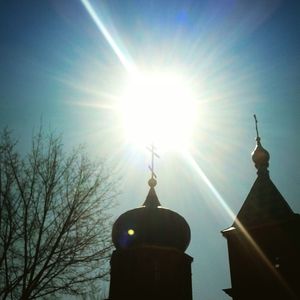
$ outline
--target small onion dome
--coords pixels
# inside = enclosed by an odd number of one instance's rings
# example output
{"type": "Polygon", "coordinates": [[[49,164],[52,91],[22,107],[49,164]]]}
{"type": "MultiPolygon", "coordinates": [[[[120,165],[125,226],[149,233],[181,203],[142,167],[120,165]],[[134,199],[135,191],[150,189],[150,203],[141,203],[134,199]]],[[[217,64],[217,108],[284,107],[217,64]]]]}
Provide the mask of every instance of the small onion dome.
{"type": "Polygon", "coordinates": [[[144,203],[141,207],[128,211],[121,215],[116,221],[113,226],[112,235],[112,239],[114,244],[117,249],[127,249],[142,246],[153,246],[174,248],[184,252],[188,246],[190,241],[190,229],[188,224],[184,218],[177,213],[165,208],[161,207],[154,189],[154,184],[149,183],[150,189],[147,197],[144,203]]]}
{"type": "Polygon", "coordinates": [[[258,170],[263,169],[267,169],[269,165],[269,162],[270,156],[267,150],[263,148],[260,141],[260,137],[257,137],[256,140],[257,141],[256,146],[254,150],[251,155],[252,155],[252,159],[255,164],[255,166],[258,170]]]}

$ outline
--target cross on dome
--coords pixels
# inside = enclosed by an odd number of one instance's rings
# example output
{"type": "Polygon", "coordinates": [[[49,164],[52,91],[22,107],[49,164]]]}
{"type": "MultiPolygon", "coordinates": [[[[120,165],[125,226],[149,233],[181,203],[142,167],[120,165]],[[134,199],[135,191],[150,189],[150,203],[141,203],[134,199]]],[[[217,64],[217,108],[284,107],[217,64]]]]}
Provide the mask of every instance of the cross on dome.
{"type": "Polygon", "coordinates": [[[255,125],[256,131],[257,136],[256,139],[260,139],[258,129],[258,121],[255,113],[253,116],[255,121],[255,125]]]}
{"type": "Polygon", "coordinates": [[[148,166],[151,172],[151,177],[148,182],[149,186],[152,187],[156,186],[157,182],[156,180],[157,176],[154,171],[154,161],[155,157],[158,158],[159,158],[159,156],[155,151],[156,148],[155,147],[153,142],[150,147],[147,147],[151,154],[151,165],[148,166]]]}

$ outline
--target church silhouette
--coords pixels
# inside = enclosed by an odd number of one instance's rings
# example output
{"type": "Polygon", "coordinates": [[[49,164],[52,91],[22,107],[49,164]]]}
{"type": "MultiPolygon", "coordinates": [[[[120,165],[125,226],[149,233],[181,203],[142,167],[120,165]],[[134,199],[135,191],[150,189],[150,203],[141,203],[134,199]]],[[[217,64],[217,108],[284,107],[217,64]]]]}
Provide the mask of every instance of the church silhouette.
{"type": "MultiPolygon", "coordinates": [[[[257,121],[254,115],[256,121],[257,143],[251,157],[257,170],[257,177],[233,224],[227,229],[223,230],[222,235],[227,239],[232,288],[224,289],[230,300],[300,300],[300,216],[293,211],[270,179],[268,168],[270,155],[262,146],[257,127],[257,121]]],[[[161,206],[155,191],[156,181],[152,167],[152,176],[149,182],[150,189],[145,201],[142,206],[128,211],[121,215],[113,225],[112,236],[113,242],[116,248],[111,257],[111,274],[109,300],[169,300],[192,300],[191,265],[193,258],[185,253],[190,241],[190,229],[186,220],[176,212],[161,206]]],[[[152,147],[152,162],[155,154],[152,147]]]]}

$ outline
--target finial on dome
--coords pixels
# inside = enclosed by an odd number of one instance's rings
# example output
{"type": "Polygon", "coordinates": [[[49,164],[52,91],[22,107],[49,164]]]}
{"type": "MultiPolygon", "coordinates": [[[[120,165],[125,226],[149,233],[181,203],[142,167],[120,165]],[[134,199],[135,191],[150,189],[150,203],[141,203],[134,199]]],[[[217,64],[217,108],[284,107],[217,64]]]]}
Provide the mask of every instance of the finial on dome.
{"type": "Polygon", "coordinates": [[[144,206],[150,208],[155,208],[161,205],[156,194],[154,187],[156,186],[157,182],[156,178],[157,178],[156,174],[154,172],[154,161],[155,157],[159,158],[158,154],[155,152],[155,148],[153,142],[151,146],[146,148],[151,152],[151,165],[149,165],[149,168],[151,172],[151,177],[148,181],[148,185],[150,186],[150,189],[146,199],[143,205],[144,206]]]}
{"type": "Polygon", "coordinates": [[[255,113],[254,115],[255,125],[257,137],[256,138],[256,146],[254,150],[251,155],[252,155],[252,159],[255,164],[255,166],[258,170],[258,174],[260,173],[264,173],[268,172],[267,167],[268,169],[270,156],[268,152],[268,151],[263,148],[260,141],[261,141],[258,130],[258,123],[255,113]]]}
{"type": "Polygon", "coordinates": [[[156,179],[152,177],[152,179],[151,177],[148,181],[148,185],[152,188],[156,186],[157,184],[157,183],[156,179]]]}
{"type": "Polygon", "coordinates": [[[147,148],[151,153],[151,165],[148,166],[151,172],[151,177],[148,182],[148,185],[152,188],[156,186],[157,182],[156,178],[157,178],[156,174],[154,172],[154,159],[155,157],[159,158],[158,154],[155,152],[155,148],[153,143],[152,142],[151,147],[147,147],[147,148]]]}
{"type": "Polygon", "coordinates": [[[260,141],[260,139],[258,129],[258,123],[257,118],[255,113],[253,116],[255,121],[256,135],[257,133],[256,141],[260,141]]]}

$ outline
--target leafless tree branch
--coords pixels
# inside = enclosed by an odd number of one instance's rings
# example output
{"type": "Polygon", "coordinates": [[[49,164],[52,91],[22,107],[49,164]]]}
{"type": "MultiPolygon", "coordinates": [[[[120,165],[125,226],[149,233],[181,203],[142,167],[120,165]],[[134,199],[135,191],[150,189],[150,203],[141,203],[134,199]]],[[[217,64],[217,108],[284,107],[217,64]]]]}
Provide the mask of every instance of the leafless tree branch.
{"type": "Polygon", "coordinates": [[[110,218],[109,211],[116,196],[115,182],[102,163],[92,163],[82,151],[76,150],[68,155],[63,151],[61,138],[53,135],[47,137],[40,131],[37,136],[33,138],[31,150],[27,156],[22,156],[17,152],[16,142],[11,138],[11,134],[8,130],[4,130],[1,136],[0,145],[0,299],[33,299],[62,293],[80,295],[89,293],[89,283],[107,276],[108,272],[108,260],[111,251],[110,226],[110,218]]]}

